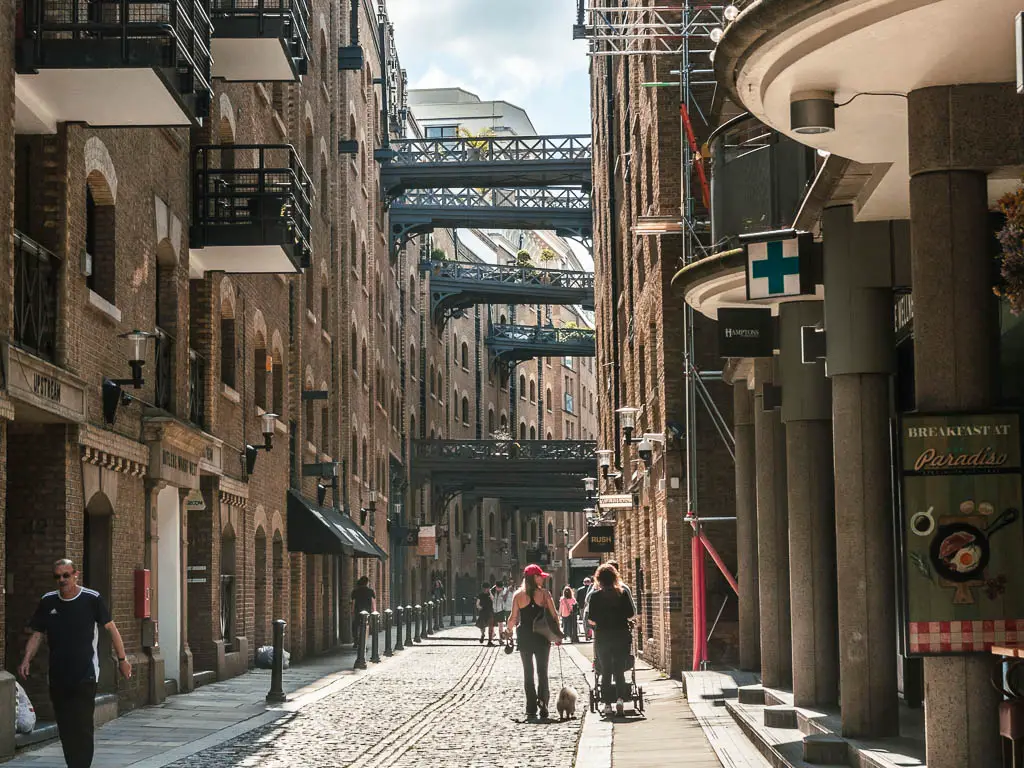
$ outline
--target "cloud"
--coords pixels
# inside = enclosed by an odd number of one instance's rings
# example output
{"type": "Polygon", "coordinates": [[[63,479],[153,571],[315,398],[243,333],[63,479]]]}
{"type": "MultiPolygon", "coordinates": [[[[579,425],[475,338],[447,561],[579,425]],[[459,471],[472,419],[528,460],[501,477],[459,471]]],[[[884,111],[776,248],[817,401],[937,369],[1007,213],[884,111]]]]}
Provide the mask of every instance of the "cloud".
{"type": "Polygon", "coordinates": [[[414,88],[461,86],[487,100],[503,99],[525,108],[541,133],[590,133],[588,62],[585,43],[570,38],[576,5],[569,0],[387,0],[389,15],[395,27],[399,56],[414,88]]]}

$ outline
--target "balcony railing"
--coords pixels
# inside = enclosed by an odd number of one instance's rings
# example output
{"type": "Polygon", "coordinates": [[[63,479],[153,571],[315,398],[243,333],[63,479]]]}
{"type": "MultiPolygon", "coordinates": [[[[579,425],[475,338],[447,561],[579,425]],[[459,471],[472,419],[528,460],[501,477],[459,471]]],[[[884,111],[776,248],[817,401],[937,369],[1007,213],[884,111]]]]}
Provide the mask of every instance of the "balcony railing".
{"type": "Polygon", "coordinates": [[[409,166],[427,164],[481,162],[517,162],[590,160],[592,156],[592,141],[589,135],[566,135],[560,136],[447,138],[405,140],[392,142],[390,148],[397,153],[390,161],[392,165],[409,166]]]}
{"type": "Polygon", "coordinates": [[[156,330],[155,379],[155,404],[158,408],[169,410],[172,404],[174,385],[174,367],[175,341],[174,337],[157,326],[156,330]]]}
{"type": "Polygon", "coordinates": [[[293,147],[289,145],[214,145],[197,147],[194,157],[194,180],[192,248],[213,250],[209,254],[200,254],[199,259],[205,269],[232,272],[295,272],[308,265],[310,256],[310,205],[312,184],[293,147]],[[235,162],[245,158],[253,160],[252,167],[235,166],[235,162]]]}
{"type": "Polygon", "coordinates": [[[51,70],[108,72],[98,79],[82,79],[73,74],[58,73],[55,80],[40,79],[38,97],[48,100],[76,94],[84,114],[80,116],[65,114],[66,105],[57,101],[52,105],[62,119],[85,119],[95,124],[104,124],[102,105],[88,105],[89,97],[120,103],[114,108],[107,107],[111,120],[124,120],[130,124],[166,125],[162,110],[164,105],[154,103],[156,80],[119,80],[117,70],[157,70],[164,84],[177,92],[177,100],[185,103],[193,117],[207,116],[211,89],[211,23],[201,0],[22,0],[16,64],[19,74],[35,74],[51,70]],[[146,96],[144,103],[130,103],[146,96]],[[149,109],[148,124],[143,113],[149,109]]]}
{"type": "Polygon", "coordinates": [[[15,232],[14,241],[15,296],[14,307],[14,340],[16,344],[41,357],[51,361],[55,360],[59,299],[60,259],[43,247],[20,232],[15,232]]]}
{"type": "Polygon", "coordinates": [[[547,328],[540,326],[534,326],[503,324],[491,324],[487,338],[489,342],[507,341],[534,344],[593,344],[595,340],[595,331],[591,329],[569,328],[564,327],[556,328],[547,328]]]}
{"type": "Polygon", "coordinates": [[[189,421],[193,424],[202,428],[205,424],[205,385],[207,370],[206,359],[195,350],[189,349],[189,377],[188,381],[189,421]]]}
{"type": "Polygon", "coordinates": [[[549,441],[533,440],[516,441],[512,440],[483,440],[461,441],[435,440],[413,440],[412,459],[457,459],[471,462],[475,461],[501,459],[512,461],[519,460],[596,460],[596,441],[553,440],[549,441]]]}
{"type": "Polygon", "coordinates": [[[589,272],[562,270],[553,270],[511,265],[497,265],[437,260],[421,261],[421,271],[430,271],[431,279],[490,282],[520,286],[548,286],[573,289],[592,290],[594,286],[594,274],[589,272]]]}
{"type": "Polygon", "coordinates": [[[395,209],[416,208],[508,209],[519,209],[589,211],[591,206],[590,193],[577,189],[546,188],[526,189],[513,189],[440,188],[408,191],[396,199],[392,205],[395,209]]]}
{"type": "Polygon", "coordinates": [[[294,80],[308,71],[310,37],[309,30],[309,6],[307,0],[210,0],[210,17],[213,23],[214,75],[229,80],[242,81],[294,80]]]}

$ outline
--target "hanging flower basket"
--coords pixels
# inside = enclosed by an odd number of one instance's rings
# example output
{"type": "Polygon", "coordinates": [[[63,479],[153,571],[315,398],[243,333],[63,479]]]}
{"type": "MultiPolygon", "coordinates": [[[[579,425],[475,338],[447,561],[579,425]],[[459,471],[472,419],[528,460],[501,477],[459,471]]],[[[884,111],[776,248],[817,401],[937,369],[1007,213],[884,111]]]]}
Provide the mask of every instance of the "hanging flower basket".
{"type": "Polygon", "coordinates": [[[996,235],[1001,246],[1000,261],[1000,283],[994,289],[995,294],[1006,300],[1012,313],[1019,316],[1024,311],[1024,185],[1003,196],[997,203],[999,209],[1006,217],[1004,226],[996,235]]]}

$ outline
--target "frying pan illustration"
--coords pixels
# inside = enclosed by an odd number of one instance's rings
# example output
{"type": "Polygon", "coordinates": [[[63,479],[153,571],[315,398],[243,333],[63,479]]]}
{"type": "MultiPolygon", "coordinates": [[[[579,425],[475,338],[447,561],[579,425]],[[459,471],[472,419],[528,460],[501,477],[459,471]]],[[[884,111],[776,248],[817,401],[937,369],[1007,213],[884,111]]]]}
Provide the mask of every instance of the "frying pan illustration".
{"type": "Polygon", "coordinates": [[[969,523],[957,522],[939,525],[930,546],[930,558],[933,566],[939,576],[951,582],[962,583],[978,579],[983,573],[988,564],[991,554],[989,539],[995,532],[1016,522],[1021,514],[1016,508],[1009,508],[992,520],[986,530],[969,523]]]}

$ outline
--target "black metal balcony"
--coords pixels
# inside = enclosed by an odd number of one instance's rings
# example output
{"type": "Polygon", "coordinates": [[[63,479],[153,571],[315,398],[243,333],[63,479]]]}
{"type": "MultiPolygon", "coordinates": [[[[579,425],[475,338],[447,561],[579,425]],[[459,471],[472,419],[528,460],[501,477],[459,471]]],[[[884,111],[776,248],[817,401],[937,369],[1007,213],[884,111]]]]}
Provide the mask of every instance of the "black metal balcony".
{"type": "Polygon", "coordinates": [[[15,123],[24,132],[52,132],[60,121],[86,122],[94,126],[189,126],[208,114],[211,86],[211,23],[202,3],[198,0],[21,0],[16,59],[19,95],[15,123]]]}
{"type": "Polygon", "coordinates": [[[591,329],[503,324],[491,324],[486,340],[487,347],[496,357],[496,362],[511,363],[539,357],[596,357],[596,332],[591,329]]]}
{"type": "Polygon", "coordinates": [[[381,178],[387,195],[393,197],[411,189],[438,188],[452,185],[482,187],[532,187],[581,185],[588,188],[591,182],[592,141],[590,136],[567,135],[563,136],[446,138],[391,141],[389,158],[381,167],[381,178]]]}
{"type": "Polygon", "coordinates": [[[14,237],[14,343],[38,356],[51,361],[55,361],[59,299],[60,259],[24,234],[16,231],[14,237]]]}
{"type": "Polygon", "coordinates": [[[738,244],[738,235],[792,227],[801,203],[816,171],[816,151],[798,143],[764,125],[751,115],[745,114],[731,120],[715,131],[710,138],[712,164],[711,203],[712,236],[718,251],[738,244]]]}
{"type": "Polygon", "coordinates": [[[548,187],[544,188],[437,188],[410,191],[394,199],[390,209],[392,253],[405,246],[411,238],[438,228],[495,228],[556,231],[560,235],[568,237],[590,237],[592,233],[592,213],[590,193],[580,189],[548,187]]]}
{"type": "Polygon", "coordinates": [[[189,349],[189,369],[188,388],[189,410],[189,422],[201,428],[205,426],[205,384],[207,372],[206,359],[195,350],[189,349]]]}
{"type": "Polygon", "coordinates": [[[513,265],[499,265],[441,260],[427,260],[420,263],[421,271],[430,273],[431,311],[434,322],[442,322],[453,314],[478,304],[513,304],[580,305],[591,310],[594,305],[594,274],[589,272],[543,269],[513,265]]]}
{"type": "Polygon", "coordinates": [[[311,182],[291,145],[211,145],[198,147],[194,153],[193,170],[194,182],[191,236],[191,259],[202,270],[218,270],[230,273],[295,273],[308,266],[310,255],[310,216],[311,182]],[[244,158],[254,163],[251,167],[242,167],[238,164],[244,158]]]}
{"type": "Polygon", "coordinates": [[[308,70],[310,37],[309,32],[309,10],[307,0],[210,0],[210,16],[214,28],[212,44],[213,60],[213,75],[231,81],[295,81],[308,70]]]}

